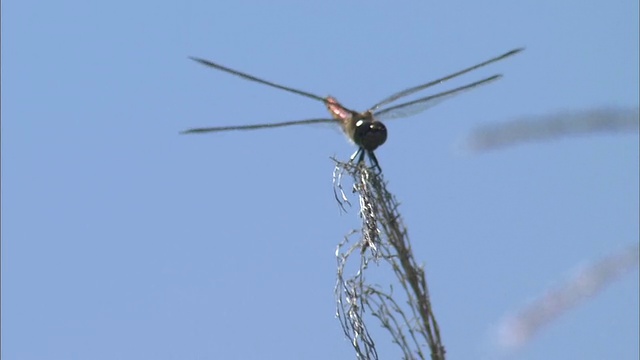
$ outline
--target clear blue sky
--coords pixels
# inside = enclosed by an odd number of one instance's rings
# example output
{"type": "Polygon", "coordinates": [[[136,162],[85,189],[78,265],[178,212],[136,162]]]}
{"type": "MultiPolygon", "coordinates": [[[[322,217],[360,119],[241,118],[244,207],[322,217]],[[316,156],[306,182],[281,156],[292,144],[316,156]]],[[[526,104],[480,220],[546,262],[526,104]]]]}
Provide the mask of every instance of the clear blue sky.
{"type": "MultiPolygon", "coordinates": [[[[454,86],[500,72],[506,76],[498,82],[451,99],[413,118],[388,122],[389,140],[377,153],[390,188],[400,200],[417,259],[425,264],[436,314],[450,359],[492,358],[488,338],[502,317],[543,293],[577,267],[638,242],[638,135],[590,136],[510,148],[482,155],[459,154],[454,145],[476,126],[531,115],[604,106],[638,106],[638,0],[584,1],[573,0],[454,2],[275,1],[93,2],[64,0],[53,2],[3,1],[2,10],[2,358],[8,360],[67,359],[352,359],[353,353],[334,316],[335,246],[359,222],[356,209],[341,215],[331,192],[332,155],[345,160],[354,149],[336,129],[324,126],[182,137],[178,132],[189,127],[292,120],[327,116],[322,104],[208,69],[186,58],[200,56],[278,82],[322,95],[333,95],[352,108],[363,109],[395,91],[433,79],[523,45],[526,52],[462,78],[454,86]]],[[[638,359],[638,269],[557,320],[515,356],[519,359],[638,359]]],[[[378,344],[386,359],[394,358],[394,347],[382,338],[378,344]]]]}

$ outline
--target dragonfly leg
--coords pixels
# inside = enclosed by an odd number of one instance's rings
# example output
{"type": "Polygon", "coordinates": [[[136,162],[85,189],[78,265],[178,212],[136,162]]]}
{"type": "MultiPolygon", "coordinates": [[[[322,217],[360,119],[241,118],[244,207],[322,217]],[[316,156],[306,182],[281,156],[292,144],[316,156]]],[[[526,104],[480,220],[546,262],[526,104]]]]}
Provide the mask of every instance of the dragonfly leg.
{"type": "Polygon", "coordinates": [[[364,148],[359,148],[350,158],[349,163],[352,164],[357,157],[356,165],[364,162],[365,154],[369,156],[369,158],[373,167],[379,173],[383,172],[373,151],[362,149],[364,148]]]}
{"type": "Polygon", "coordinates": [[[353,163],[356,157],[360,156],[357,162],[358,163],[362,161],[364,153],[362,148],[358,148],[358,150],[352,154],[350,158],[349,163],[353,163]]]}
{"type": "Polygon", "coordinates": [[[359,164],[364,163],[365,153],[364,149],[363,151],[360,152],[360,157],[359,155],[357,163],[359,164]]]}
{"type": "MultiPolygon", "coordinates": [[[[373,151],[367,151],[367,153],[369,157],[374,168],[377,169],[378,173],[378,174],[382,173],[382,170],[376,157],[373,151]]],[[[364,156],[364,153],[363,154],[364,156]]]]}

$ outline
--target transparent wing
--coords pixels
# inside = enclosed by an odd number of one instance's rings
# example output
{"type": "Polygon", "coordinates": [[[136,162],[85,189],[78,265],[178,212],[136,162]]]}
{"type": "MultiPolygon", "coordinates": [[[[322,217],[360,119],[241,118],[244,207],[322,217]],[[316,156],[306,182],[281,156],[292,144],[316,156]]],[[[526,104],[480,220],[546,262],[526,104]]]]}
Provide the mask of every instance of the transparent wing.
{"type": "Polygon", "coordinates": [[[408,102],[384,109],[374,113],[374,117],[378,120],[386,120],[414,115],[438,104],[443,101],[461,93],[465,92],[494,81],[500,79],[503,75],[496,75],[447,91],[408,102]]]}
{"type": "Polygon", "coordinates": [[[337,123],[337,120],[324,118],[322,119],[311,119],[274,123],[254,124],[250,125],[230,126],[211,127],[199,128],[194,128],[186,130],[181,132],[181,134],[189,134],[204,133],[217,132],[239,130],[252,130],[270,128],[282,127],[289,126],[310,124],[325,123],[337,123]]]}
{"type": "Polygon", "coordinates": [[[221,65],[199,58],[193,57],[189,58],[193,60],[207,66],[232,74],[241,77],[245,79],[263,84],[269,86],[300,95],[320,101],[324,102],[325,98],[317,95],[278,84],[265,80],[256,77],[236,70],[231,69],[221,65]]]}
{"type": "Polygon", "coordinates": [[[441,83],[469,72],[482,67],[498,61],[516,54],[524,50],[524,48],[517,48],[506,53],[483,62],[462,70],[433,81],[407,89],[396,93],[382,100],[370,108],[370,111],[374,112],[381,107],[390,103],[402,97],[407,96],[424,89],[441,83]]]}

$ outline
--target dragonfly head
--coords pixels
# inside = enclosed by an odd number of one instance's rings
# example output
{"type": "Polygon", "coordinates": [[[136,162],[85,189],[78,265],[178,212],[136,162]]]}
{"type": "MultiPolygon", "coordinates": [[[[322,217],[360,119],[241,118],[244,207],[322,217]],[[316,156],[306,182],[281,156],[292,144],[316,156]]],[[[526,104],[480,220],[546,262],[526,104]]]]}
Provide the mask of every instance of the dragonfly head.
{"type": "Polygon", "coordinates": [[[378,121],[365,118],[357,121],[355,124],[355,129],[353,139],[356,144],[368,151],[373,151],[385,142],[387,138],[387,131],[385,125],[378,121]]]}

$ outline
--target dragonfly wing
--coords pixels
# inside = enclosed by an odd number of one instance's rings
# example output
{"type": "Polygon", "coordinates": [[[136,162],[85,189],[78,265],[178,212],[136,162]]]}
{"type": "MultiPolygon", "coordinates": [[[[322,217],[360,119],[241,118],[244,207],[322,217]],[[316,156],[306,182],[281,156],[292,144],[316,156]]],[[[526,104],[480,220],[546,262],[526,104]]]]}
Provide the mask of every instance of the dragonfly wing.
{"type": "Polygon", "coordinates": [[[241,77],[245,79],[260,83],[269,86],[293,93],[301,95],[307,97],[320,101],[325,102],[325,98],[311,93],[278,84],[265,80],[259,78],[227,67],[214,63],[204,59],[193,57],[189,58],[204,65],[241,77]]]}
{"type": "Polygon", "coordinates": [[[516,54],[524,50],[524,48],[518,48],[483,62],[459,71],[451,74],[439,79],[395,93],[379,102],[371,107],[370,111],[374,112],[381,107],[390,103],[396,100],[427,88],[441,83],[469,72],[516,54]]]}
{"type": "Polygon", "coordinates": [[[488,84],[502,77],[502,75],[495,75],[448,91],[447,91],[415,100],[384,109],[374,113],[374,117],[378,120],[388,120],[398,118],[406,117],[417,114],[440,103],[441,102],[461,93],[471,90],[479,86],[488,84]]]}
{"type": "Polygon", "coordinates": [[[323,119],[312,119],[292,121],[275,123],[255,124],[251,125],[231,126],[210,127],[198,128],[194,128],[186,130],[181,132],[181,134],[187,134],[204,133],[217,132],[237,130],[252,130],[270,128],[282,127],[289,126],[310,124],[325,123],[332,123],[337,121],[333,119],[321,118],[323,119]]]}

